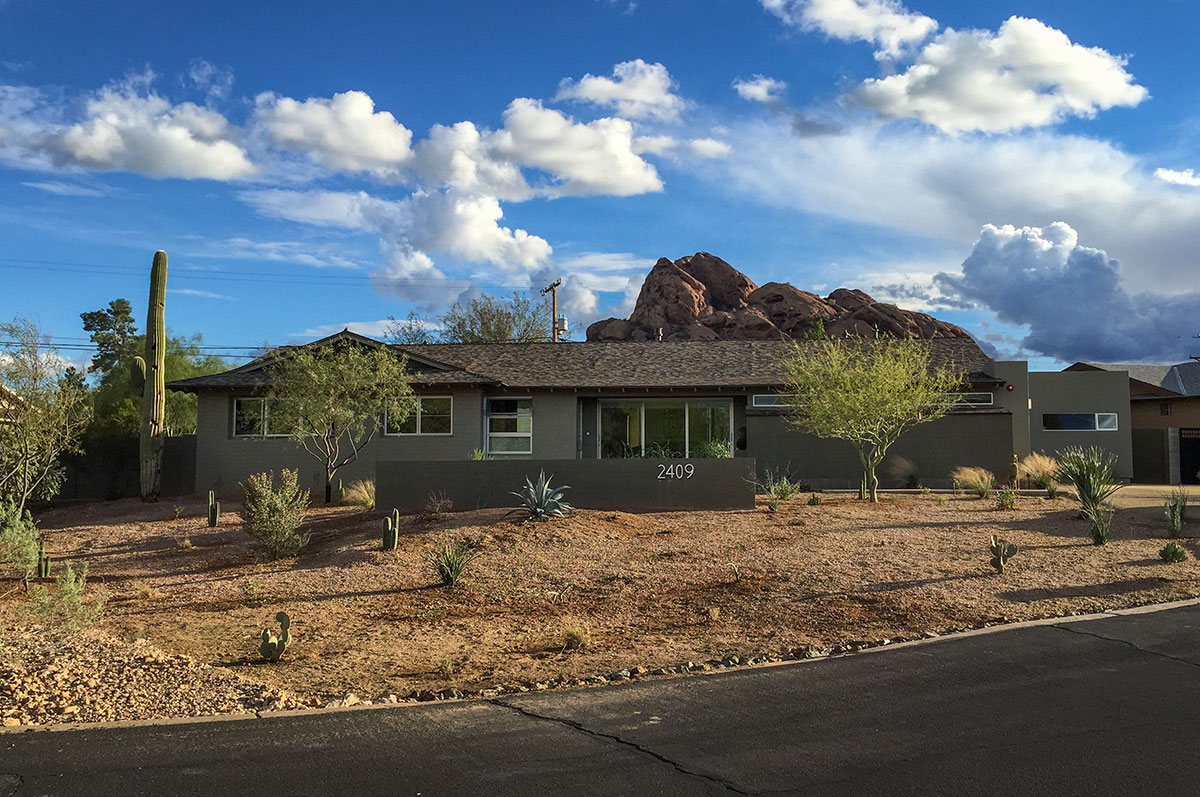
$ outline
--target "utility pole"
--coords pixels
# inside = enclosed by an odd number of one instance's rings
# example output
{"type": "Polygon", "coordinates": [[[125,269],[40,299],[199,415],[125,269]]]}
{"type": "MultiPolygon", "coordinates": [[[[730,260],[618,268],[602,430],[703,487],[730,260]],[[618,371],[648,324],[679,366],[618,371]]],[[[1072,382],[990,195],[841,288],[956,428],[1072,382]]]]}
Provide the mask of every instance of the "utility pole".
{"type": "Polygon", "coordinates": [[[557,344],[559,336],[559,326],[557,312],[557,289],[561,286],[562,280],[560,278],[541,290],[541,296],[550,293],[552,296],[552,341],[557,344]]]}

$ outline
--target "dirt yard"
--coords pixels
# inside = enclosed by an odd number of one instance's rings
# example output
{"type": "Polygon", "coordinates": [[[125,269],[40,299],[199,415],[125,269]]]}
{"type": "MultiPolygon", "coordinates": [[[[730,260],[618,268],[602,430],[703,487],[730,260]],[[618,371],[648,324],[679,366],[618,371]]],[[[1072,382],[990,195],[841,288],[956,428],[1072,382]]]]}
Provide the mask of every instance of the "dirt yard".
{"type": "MultiPolygon", "coordinates": [[[[226,701],[210,711],[325,704],[347,697],[376,701],[547,688],[708,668],[729,663],[814,655],[996,622],[1094,611],[1200,596],[1200,560],[1165,565],[1157,554],[1166,541],[1160,505],[1121,510],[1108,546],[1093,547],[1073,500],[1021,497],[1015,511],[997,511],[992,502],[932,495],[888,496],[876,506],[838,495],[808,507],[802,494],[771,514],[762,502],[756,511],[635,514],[587,511],[550,523],[514,524],[499,509],[457,513],[423,524],[407,518],[398,551],[382,552],[380,516],[348,508],[318,508],[309,513],[312,542],[297,558],[271,561],[241,529],[235,507],[225,507],[218,529],[206,528],[204,503],[188,499],[178,520],[171,501],[148,505],[132,500],[61,507],[38,517],[57,570],[65,559],[89,562],[95,592],[109,599],[101,621],[78,639],[141,647],[219,679],[226,701]],[[428,546],[466,538],[484,552],[456,588],[440,587],[423,555],[428,546]],[[258,635],[281,609],[291,615],[294,643],[278,664],[262,663],[257,654],[258,635]],[[986,547],[990,534],[1006,536],[1021,548],[1002,576],[990,569],[986,547]],[[584,638],[582,650],[564,647],[569,628],[584,638]],[[244,696],[245,684],[260,688],[253,700],[244,696]],[[231,682],[244,687],[230,699],[231,682]]],[[[11,581],[0,581],[4,658],[37,657],[28,640],[43,638],[17,609],[24,599],[11,581]]],[[[9,706],[7,715],[30,721],[103,718],[99,710],[34,714],[9,706]]],[[[187,705],[134,716],[206,712],[187,705]]],[[[59,650],[57,667],[69,667],[70,647],[59,650]]],[[[29,673],[49,663],[7,663],[29,673]]],[[[1198,541],[1188,539],[1184,547],[1195,557],[1198,541]]],[[[1194,518],[1184,534],[1198,534],[1194,518]]]]}

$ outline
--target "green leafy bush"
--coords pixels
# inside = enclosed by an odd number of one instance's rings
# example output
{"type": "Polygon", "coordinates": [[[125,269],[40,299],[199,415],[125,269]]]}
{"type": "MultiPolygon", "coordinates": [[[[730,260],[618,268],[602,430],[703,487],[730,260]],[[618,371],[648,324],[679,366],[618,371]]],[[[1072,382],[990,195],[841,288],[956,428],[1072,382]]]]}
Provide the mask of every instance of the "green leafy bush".
{"type": "Polygon", "coordinates": [[[445,586],[450,587],[455,586],[468,566],[476,559],[482,555],[482,551],[473,549],[464,541],[446,542],[441,547],[425,549],[425,557],[433,569],[440,583],[445,586]]]}
{"type": "Polygon", "coordinates": [[[1164,503],[1164,513],[1167,525],[1168,537],[1177,538],[1181,536],[1186,517],[1188,501],[1188,494],[1185,488],[1175,488],[1169,495],[1164,503]]]}
{"type": "Polygon", "coordinates": [[[1178,563],[1188,560],[1188,555],[1184,548],[1176,541],[1172,540],[1160,552],[1160,557],[1165,561],[1169,563],[1178,563]]]}
{"type": "Polygon", "coordinates": [[[310,500],[309,491],[299,488],[297,470],[284,469],[281,473],[279,488],[275,490],[273,472],[253,474],[243,483],[243,501],[240,513],[245,531],[266,546],[274,557],[293,556],[306,546],[309,541],[309,534],[299,532],[310,500]]]}
{"type": "Polygon", "coordinates": [[[27,611],[44,624],[68,630],[76,630],[92,624],[102,613],[105,601],[101,598],[85,604],[84,597],[87,579],[88,567],[86,561],[77,573],[67,561],[62,574],[55,578],[55,591],[41,585],[32,586],[29,591],[29,606],[27,611]]]}
{"type": "Polygon", "coordinates": [[[1013,487],[1007,485],[1003,485],[996,491],[996,509],[1004,511],[1014,510],[1016,508],[1017,492],[1013,487]]]}
{"type": "Polygon", "coordinates": [[[790,499],[801,491],[801,485],[797,482],[793,482],[781,471],[776,472],[769,469],[765,472],[764,481],[759,485],[759,489],[770,498],[775,498],[779,503],[790,499]]]}
{"type": "Polygon", "coordinates": [[[1087,510],[1099,507],[1104,503],[1123,486],[1114,474],[1116,458],[1100,448],[1094,446],[1086,448],[1076,447],[1069,448],[1060,453],[1060,477],[1073,486],[1086,516],[1087,510]]]}
{"type": "Polygon", "coordinates": [[[986,499],[991,496],[995,483],[995,476],[989,471],[980,467],[958,467],[950,474],[956,489],[962,489],[980,499],[986,499]]]}
{"type": "Polygon", "coordinates": [[[39,556],[40,534],[29,512],[18,507],[14,501],[5,500],[0,503],[0,560],[17,571],[24,580],[31,578],[37,573],[39,556]]]}
{"type": "Polygon", "coordinates": [[[730,458],[732,455],[730,445],[727,440],[711,440],[692,447],[691,454],[691,458],[730,458]]]}
{"type": "Polygon", "coordinates": [[[513,510],[509,515],[523,515],[525,520],[536,520],[545,522],[557,517],[563,517],[573,510],[572,506],[563,500],[563,495],[570,487],[566,485],[553,487],[544,471],[540,471],[536,485],[526,476],[526,487],[519,492],[510,493],[519,499],[521,506],[513,510]]]}
{"type": "Polygon", "coordinates": [[[1017,469],[1017,478],[1045,490],[1048,498],[1056,498],[1058,489],[1057,480],[1060,468],[1059,462],[1054,458],[1038,453],[1032,453],[1019,462],[1017,469]]]}

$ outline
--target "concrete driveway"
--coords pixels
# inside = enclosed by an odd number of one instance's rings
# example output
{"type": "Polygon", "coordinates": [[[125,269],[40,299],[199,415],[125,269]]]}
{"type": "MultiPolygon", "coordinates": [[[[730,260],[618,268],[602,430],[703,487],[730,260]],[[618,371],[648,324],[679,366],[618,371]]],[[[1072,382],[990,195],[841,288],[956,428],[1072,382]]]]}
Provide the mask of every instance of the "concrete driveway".
{"type": "Polygon", "coordinates": [[[933,794],[1086,795],[1197,794],[1200,772],[1200,605],[979,633],[821,661],[672,680],[482,701],[208,722],[0,735],[0,794],[92,794],[687,795],[710,794],[928,795],[933,794]]]}

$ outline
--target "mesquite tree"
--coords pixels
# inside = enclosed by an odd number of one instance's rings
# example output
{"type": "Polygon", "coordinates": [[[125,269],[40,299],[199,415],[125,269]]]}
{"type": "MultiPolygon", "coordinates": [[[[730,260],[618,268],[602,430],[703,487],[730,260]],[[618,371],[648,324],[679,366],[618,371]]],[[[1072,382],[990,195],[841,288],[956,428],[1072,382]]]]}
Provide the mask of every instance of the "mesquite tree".
{"type": "Polygon", "coordinates": [[[323,464],[325,476],[325,503],[331,502],[333,477],[340,468],[356,460],[362,450],[380,430],[386,412],[394,422],[401,421],[416,410],[416,399],[408,383],[406,359],[385,348],[372,349],[352,342],[340,341],[316,347],[304,347],[282,354],[269,368],[269,422],[273,430],[286,429],[291,439],[323,464]]]}
{"type": "Polygon", "coordinates": [[[813,340],[794,344],[784,363],[788,378],[786,390],[792,405],[790,420],[796,428],[819,437],[845,440],[855,448],[863,468],[860,498],[878,501],[876,468],[899,437],[911,426],[943,417],[956,402],[955,391],[961,389],[965,372],[952,363],[931,367],[932,346],[928,340],[901,338],[847,338],[813,340]]]}

